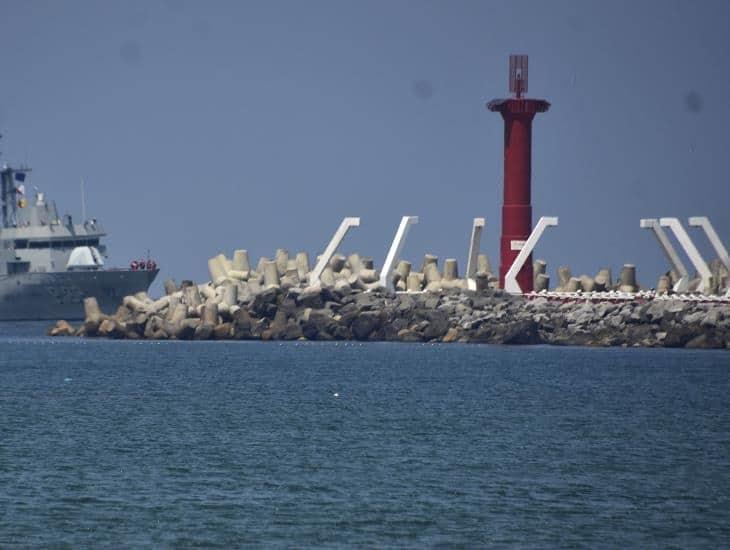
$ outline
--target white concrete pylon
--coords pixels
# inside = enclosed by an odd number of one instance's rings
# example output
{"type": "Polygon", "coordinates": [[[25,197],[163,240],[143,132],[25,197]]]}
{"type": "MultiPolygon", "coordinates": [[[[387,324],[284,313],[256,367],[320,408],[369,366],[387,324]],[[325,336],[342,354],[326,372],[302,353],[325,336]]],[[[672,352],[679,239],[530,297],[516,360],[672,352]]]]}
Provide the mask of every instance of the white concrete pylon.
{"type": "Polygon", "coordinates": [[[314,268],[309,275],[309,284],[314,287],[320,283],[319,279],[340,244],[351,227],[358,227],[360,224],[360,217],[345,217],[342,221],[339,227],[333,236],[314,268]]]}
{"type": "Polygon", "coordinates": [[[395,236],[385,260],[380,276],[379,282],[380,286],[388,288],[394,267],[395,261],[399,258],[404,245],[406,236],[409,230],[411,225],[417,224],[420,219],[416,216],[403,216],[400,223],[395,236]]]}
{"type": "Polygon", "coordinates": [[[548,226],[557,226],[559,221],[558,217],[546,217],[541,217],[509,269],[505,275],[504,286],[504,290],[512,294],[522,294],[523,292],[517,281],[517,276],[520,271],[532,252],[543,233],[548,226]]]}
{"type": "Polygon", "coordinates": [[[697,227],[702,227],[718,257],[729,272],[730,270],[730,257],[726,249],[708,218],[703,216],[704,217],[690,217],[688,221],[690,226],[697,227]]]}
{"type": "Polygon", "coordinates": [[[692,263],[694,267],[701,277],[701,292],[705,294],[711,292],[711,273],[707,265],[684,228],[677,218],[660,218],[659,222],[661,226],[670,228],[692,263]]]}
{"type": "Polygon", "coordinates": [[[476,282],[475,277],[477,270],[477,264],[480,245],[481,234],[485,226],[485,218],[474,218],[471,236],[466,274],[467,283],[469,290],[476,290],[476,282]]]}
{"type": "Polygon", "coordinates": [[[687,270],[660,224],[658,219],[654,218],[640,219],[640,228],[652,229],[653,232],[669,261],[672,269],[679,275],[679,279],[675,284],[673,288],[674,292],[682,293],[687,291],[689,280],[689,275],[687,270]]]}

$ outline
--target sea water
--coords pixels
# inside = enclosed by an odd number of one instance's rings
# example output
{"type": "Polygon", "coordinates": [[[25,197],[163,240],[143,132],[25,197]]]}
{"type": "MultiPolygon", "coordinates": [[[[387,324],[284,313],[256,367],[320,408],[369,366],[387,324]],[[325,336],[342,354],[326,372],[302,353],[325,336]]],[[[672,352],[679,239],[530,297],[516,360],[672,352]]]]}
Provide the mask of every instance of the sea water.
{"type": "Polygon", "coordinates": [[[730,352],[711,351],[363,343],[141,342],[41,337],[44,323],[0,324],[0,546],[68,545],[73,547],[124,546],[437,546],[517,545],[522,546],[721,546],[730,543],[730,352]]]}

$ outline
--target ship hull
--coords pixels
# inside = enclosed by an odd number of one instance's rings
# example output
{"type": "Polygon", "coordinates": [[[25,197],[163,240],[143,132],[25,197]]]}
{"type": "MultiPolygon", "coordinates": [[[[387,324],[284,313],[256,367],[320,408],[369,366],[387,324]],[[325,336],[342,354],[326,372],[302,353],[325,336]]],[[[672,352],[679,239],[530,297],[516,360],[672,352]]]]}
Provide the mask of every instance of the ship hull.
{"type": "Polygon", "coordinates": [[[125,296],[148,290],[159,270],[132,270],[122,269],[117,270],[85,271],[74,271],[43,273],[36,272],[5,276],[0,276],[0,320],[76,320],[84,318],[83,300],[87,297],[96,297],[103,312],[113,315],[125,296]]]}

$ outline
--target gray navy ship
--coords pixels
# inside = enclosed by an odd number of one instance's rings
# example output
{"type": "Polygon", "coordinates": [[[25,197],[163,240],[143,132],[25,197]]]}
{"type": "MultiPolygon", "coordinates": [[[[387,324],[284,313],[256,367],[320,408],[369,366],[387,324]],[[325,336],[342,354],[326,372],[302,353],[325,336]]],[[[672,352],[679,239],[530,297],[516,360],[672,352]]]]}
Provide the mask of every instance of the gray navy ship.
{"type": "Polygon", "coordinates": [[[93,218],[76,225],[69,214],[59,218],[55,203],[47,199],[44,193],[36,190],[32,199],[27,197],[26,180],[31,170],[26,167],[15,168],[4,163],[0,169],[1,185],[0,193],[2,224],[0,228],[0,320],[38,320],[83,319],[83,298],[94,296],[105,313],[113,313],[125,296],[147,290],[158,273],[157,266],[149,259],[132,262],[127,269],[105,268],[106,248],[100,240],[107,235],[100,223],[93,218]]]}

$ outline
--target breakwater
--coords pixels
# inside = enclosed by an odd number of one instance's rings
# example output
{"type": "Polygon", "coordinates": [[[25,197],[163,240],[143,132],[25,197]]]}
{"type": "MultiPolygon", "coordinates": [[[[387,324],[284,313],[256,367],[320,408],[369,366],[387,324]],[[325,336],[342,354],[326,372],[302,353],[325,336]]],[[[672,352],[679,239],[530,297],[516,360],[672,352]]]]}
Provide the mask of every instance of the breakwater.
{"type": "Polygon", "coordinates": [[[537,295],[526,297],[508,295],[501,290],[487,289],[475,291],[459,288],[444,288],[435,291],[414,293],[389,291],[383,288],[362,289],[344,285],[300,288],[273,286],[238,295],[238,285],[223,281],[218,287],[213,283],[199,285],[188,284],[155,301],[142,293],[124,298],[124,303],[113,316],[102,314],[94,298],[85,299],[86,319],[78,328],[60,320],[48,333],[55,336],[69,335],[126,339],[231,340],[336,340],[518,344],[716,348],[730,349],[730,305],[726,302],[706,302],[646,296],[598,301],[578,298],[553,300],[537,295]]]}

